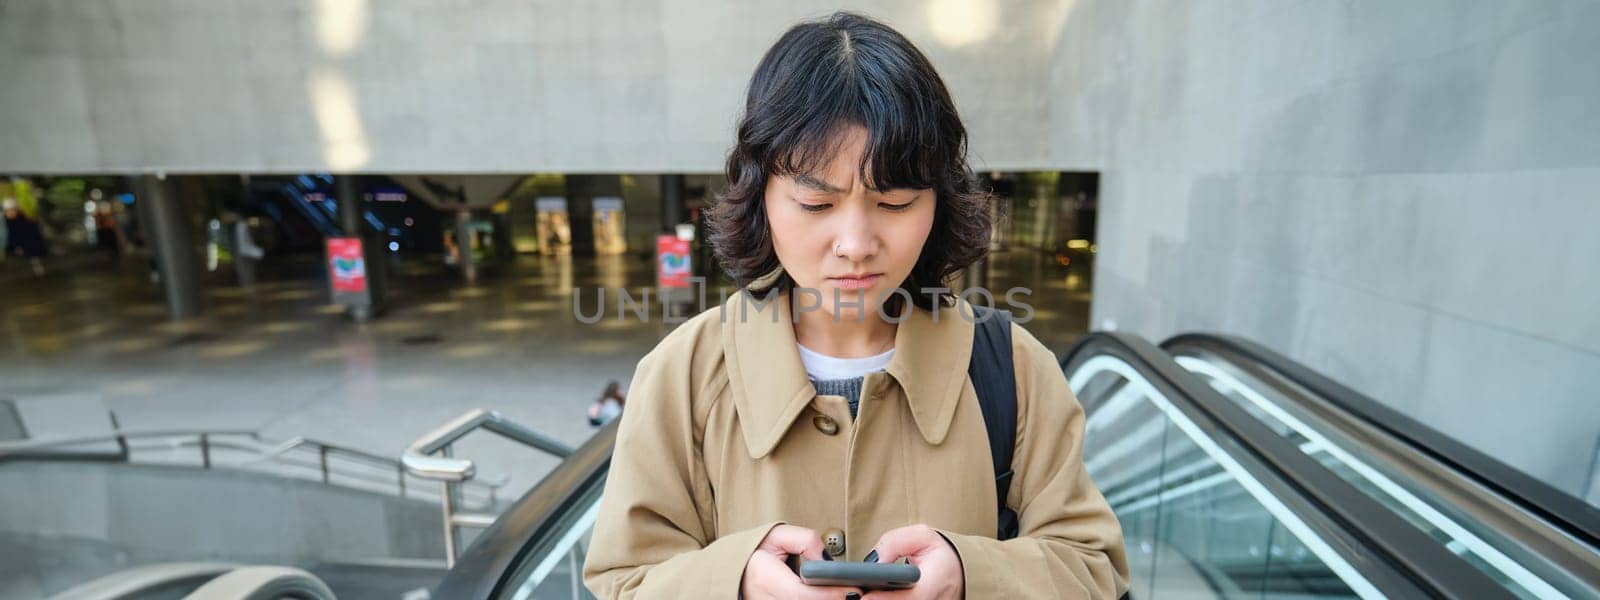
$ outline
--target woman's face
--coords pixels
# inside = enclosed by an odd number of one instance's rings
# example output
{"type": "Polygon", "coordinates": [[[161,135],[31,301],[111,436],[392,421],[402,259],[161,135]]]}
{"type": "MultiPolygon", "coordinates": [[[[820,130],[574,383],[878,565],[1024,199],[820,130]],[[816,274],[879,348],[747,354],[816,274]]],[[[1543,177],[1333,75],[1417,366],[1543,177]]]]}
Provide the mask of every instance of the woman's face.
{"type": "MultiPolygon", "coordinates": [[[[864,127],[849,127],[838,152],[820,171],[805,175],[768,177],[764,200],[776,256],[797,287],[816,290],[820,297],[821,311],[841,319],[858,319],[864,310],[876,312],[875,300],[887,300],[890,292],[906,280],[921,253],[934,221],[936,194],[932,189],[900,189],[876,191],[867,188],[858,171],[867,138],[864,127]],[[861,308],[843,304],[864,300],[861,308]],[[843,308],[834,306],[835,289],[843,308]]],[[[795,297],[799,305],[809,307],[820,299],[809,294],[795,297]]]]}

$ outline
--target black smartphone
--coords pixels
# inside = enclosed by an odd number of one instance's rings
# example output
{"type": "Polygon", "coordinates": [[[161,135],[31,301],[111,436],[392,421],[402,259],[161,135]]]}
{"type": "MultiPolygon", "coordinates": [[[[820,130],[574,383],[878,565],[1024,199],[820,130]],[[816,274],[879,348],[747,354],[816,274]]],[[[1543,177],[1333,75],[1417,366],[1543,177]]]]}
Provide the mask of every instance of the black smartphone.
{"type": "Polygon", "coordinates": [[[903,589],[911,588],[920,578],[920,570],[915,565],[900,563],[822,561],[803,561],[799,568],[799,578],[808,585],[857,587],[865,591],[903,589]]]}

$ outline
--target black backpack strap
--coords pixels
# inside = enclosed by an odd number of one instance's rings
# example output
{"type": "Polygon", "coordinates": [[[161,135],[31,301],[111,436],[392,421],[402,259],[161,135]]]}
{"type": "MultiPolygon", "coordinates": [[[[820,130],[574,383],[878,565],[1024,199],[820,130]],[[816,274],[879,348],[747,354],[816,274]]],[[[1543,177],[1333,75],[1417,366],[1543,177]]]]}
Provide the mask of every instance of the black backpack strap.
{"type": "Polygon", "coordinates": [[[1014,538],[1018,533],[1018,516],[1007,505],[1007,496],[1013,474],[1012,463],[1018,417],[1011,332],[1011,315],[1005,311],[972,305],[975,320],[969,375],[978,398],[984,419],[991,453],[999,515],[997,538],[1003,540],[1014,538]]]}

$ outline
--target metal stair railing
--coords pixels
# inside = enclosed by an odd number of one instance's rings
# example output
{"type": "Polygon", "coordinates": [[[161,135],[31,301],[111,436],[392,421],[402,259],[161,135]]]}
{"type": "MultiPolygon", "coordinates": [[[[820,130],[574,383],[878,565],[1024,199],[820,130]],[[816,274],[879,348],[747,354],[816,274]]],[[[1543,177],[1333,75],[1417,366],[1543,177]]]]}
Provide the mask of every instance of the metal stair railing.
{"type": "MultiPolygon", "coordinates": [[[[37,460],[135,463],[134,455],[164,449],[196,448],[200,468],[226,467],[282,475],[287,474],[267,467],[282,466],[309,470],[323,483],[393,494],[403,498],[413,497],[414,485],[407,484],[409,475],[401,462],[392,458],[305,437],[297,437],[275,444],[262,439],[256,431],[245,429],[165,429],[126,431],[116,427],[113,415],[114,430],[109,433],[79,436],[59,436],[0,442],[0,463],[13,460],[37,460]],[[242,460],[219,462],[219,455],[228,451],[243,453],[246,457],[242,460]],[[106,444],[115,444],[115,451],[104,448],[106,444]]],[[[498,501],[498,490],[510,481],[509,475],[503,474],[492,478],[486,477],[465,484],[462,496],[481,507],[494,508],[498,501]]],[[[172,464],[168,461],[140,461],[149,464],[172,464]]]]}
{"type": "Polygon", "coordinates": [[[453,567],[459,555],[460,530],[464,527],[488,528],[498,516],[490,513],[458,511],[461,487],[476,477],[476,467],[472,460],[453,457],[453,446],[456,441],[480,429],[491,431],[509,439],[563,459],[573,455],[573,448],[544,434],[510,420],[497,412],[474,408],[420,437],[404,451],[401,460],[406,470],[415,476],[443,482],[442,511],[447,568],[453,567]]]}

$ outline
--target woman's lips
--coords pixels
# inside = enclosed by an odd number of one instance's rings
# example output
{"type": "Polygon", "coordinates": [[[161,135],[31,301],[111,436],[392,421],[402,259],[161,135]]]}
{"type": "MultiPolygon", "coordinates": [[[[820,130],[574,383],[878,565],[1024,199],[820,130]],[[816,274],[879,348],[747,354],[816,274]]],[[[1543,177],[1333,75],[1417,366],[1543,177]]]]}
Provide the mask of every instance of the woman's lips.
{"type": "Polygon", "coordinates": [[[848,290],[863,289],[869,288],[873,286],[881,276],[875,274],[858,277],[840,277],[830,278],[839,288],[848,290]]]}

